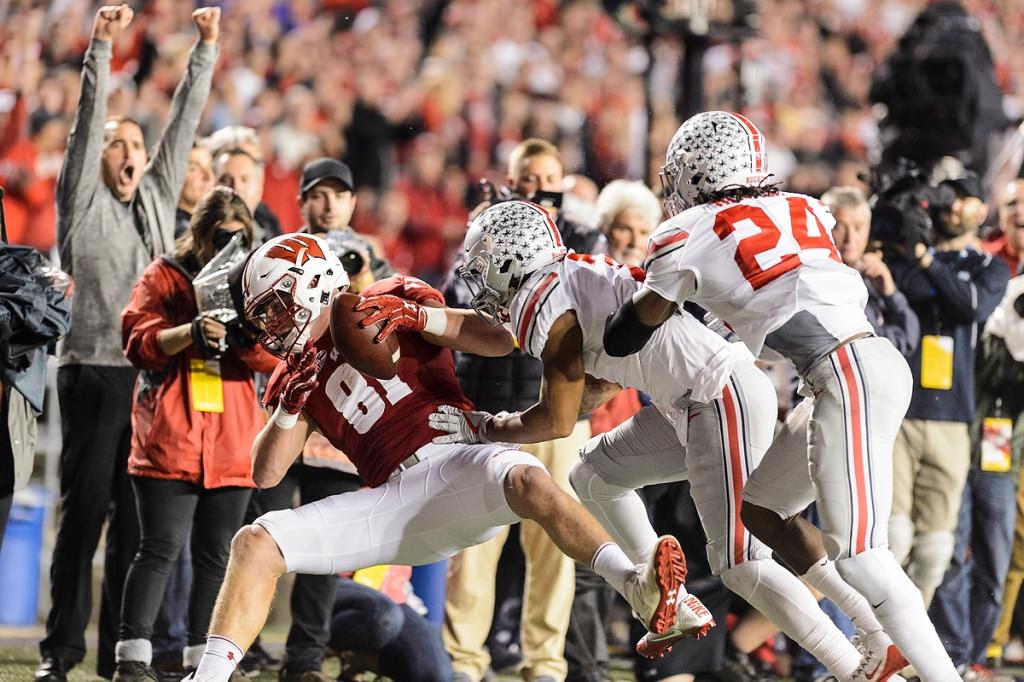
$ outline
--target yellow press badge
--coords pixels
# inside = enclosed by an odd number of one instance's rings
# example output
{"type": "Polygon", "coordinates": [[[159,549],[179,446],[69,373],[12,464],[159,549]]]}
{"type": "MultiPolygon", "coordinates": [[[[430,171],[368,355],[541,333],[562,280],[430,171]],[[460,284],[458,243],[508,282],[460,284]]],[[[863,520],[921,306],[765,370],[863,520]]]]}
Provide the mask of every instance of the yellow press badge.
{"type": "Polygon", "coordinates": [[[981,444],[981,469],[986,472],[1003,473],[1009,472],[1011,467],[1011,439],[1013,423],[1011,419],[1007,418],[986,417],[983,421],[981,444]]]}
{"type": "Polygon", "coordinates": [[[192,409],[200,412],[217,413],[224,413],[224,398],[220,362],[216,360],[206,360],[195,358],[190,360],[190,378],[192,409]]]}
{"type": "Polygon", "coordinates": [[[948,390],[952,388],[953,376],[953,363],[954,341],[952,337],[932,335],[926,335],[922,337],[921,372],[921,387],[929,389],[948,390]]]}
{"type": "Polygon", "coordinates": [[[374,589],[379,590],[383,585],[388,575],[390,569],[390,565],[378,565],[355,571],[352,576],[353,581],[374,589]]]}

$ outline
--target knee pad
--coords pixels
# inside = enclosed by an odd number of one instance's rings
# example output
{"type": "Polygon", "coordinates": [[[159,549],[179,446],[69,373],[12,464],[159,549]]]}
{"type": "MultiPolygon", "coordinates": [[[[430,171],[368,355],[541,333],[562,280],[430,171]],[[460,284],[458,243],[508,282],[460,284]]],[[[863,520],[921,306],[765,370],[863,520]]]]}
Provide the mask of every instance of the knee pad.
{"type": "Polygon", "coordinates": [[[728,589],[748,601],[749,601],[760,580],[761,561],[747,561],[738,565],[725,569],[718,576],[728,589]]]}
{"type": "Polygon", "coordinates": [[[953,533],[946,531],[937,531],[918,534],[914,539],[908,573],[911,579],[928,599],[941,583],[953,555],[955,540],[953,533]]]}
{"type": "Polygon", "coordinates": [[[889,548],[899,564],[904,565],[909,557],[914,540],[914,525],[909,516],[893,514],[889,519],[888,532],[889,548]]]}
{"type": "Polygon", "coordinates": [[[592,501],[606,501],[618,499],[633,492],[631,488],[621,486],[609,483],[603,480],[599,474],[589,462],[581,460],[572,466],[569,475],[569,482],[581,502],[592,501]]]}
{"type": "Polygon", "coordinates": [[[854,556],[836,561],[836,568],[843,580],[865,597],[872,606],[877,605],[889,599],[893,589],[899,589],[900,579],[906,584],[906,577],[899,563],[888,548],[873,548],[854,556]]]}

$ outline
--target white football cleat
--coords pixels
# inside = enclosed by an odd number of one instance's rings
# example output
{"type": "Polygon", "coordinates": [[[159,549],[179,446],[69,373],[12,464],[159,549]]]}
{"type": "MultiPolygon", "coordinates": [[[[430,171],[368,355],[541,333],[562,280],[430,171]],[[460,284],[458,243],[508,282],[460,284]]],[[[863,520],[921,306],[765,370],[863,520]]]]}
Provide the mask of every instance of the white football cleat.
{"type": "Polygon", "coordinates": [[[897,673],[907,666],[908,662],[887,634],[880,630],[875,633],[855,635],[852,641],[862,656],[862,660],[852,678],[852,682],[881,682],[901,680],[897,673]]]}
{"type": "Polygon", "coordinates": [[[687,637],[701,638],[715,624],[712,615],[696,597],[687,593],[684,586],[687,571],[684,553],[675,537],[665,535],[659,538],[649,562],[641,567],[626,583],[626,595],[635,615],[649,631],[636,646],[637,653],[648,658],[657,658],[668,652],[675,641],[687,637]]]}

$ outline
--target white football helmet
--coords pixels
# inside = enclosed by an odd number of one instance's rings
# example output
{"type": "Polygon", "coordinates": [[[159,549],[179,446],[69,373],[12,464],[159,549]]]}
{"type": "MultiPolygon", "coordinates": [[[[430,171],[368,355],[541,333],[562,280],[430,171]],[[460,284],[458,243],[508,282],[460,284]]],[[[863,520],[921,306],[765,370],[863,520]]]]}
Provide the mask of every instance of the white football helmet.
{"type": "Polygon", "coordinates": [[[692,206],[711,200],[716,193],[728,189],[759,186],[769,175],[766,154],[766,142],[761,132],[751,121],[739,114],[721,111],[710,111],[692,116],[679,126],[668,147],[665,164],[660,174],[666,213],[673,216],[692,206]]]}
{"type": "Polygon", "coordinates": [[[528,275],[563,257],[567,251],[560,234],[550,214],[540,206],[526,201],[513,200],[495,204],[482,212],[470,223],[465,240],[465,262],[459,271],[473,294],[471,305],[475,310],[488,314],[498,322],[507,321],[509,302],[528,275]]]}
{"type": "Polygon", "coordinates": [[[325,240],[310,234],[286,234],[267,241],[254,252],[246,264],[242,276],[242,289],[245,317],[262,331],[258,341],[270,352],[284,359],[290,352],[301,352],[309,338],[309,330],[312,323],[328,305],[334,290],[348,288],[349,279],[340,262],[325,240]]]}

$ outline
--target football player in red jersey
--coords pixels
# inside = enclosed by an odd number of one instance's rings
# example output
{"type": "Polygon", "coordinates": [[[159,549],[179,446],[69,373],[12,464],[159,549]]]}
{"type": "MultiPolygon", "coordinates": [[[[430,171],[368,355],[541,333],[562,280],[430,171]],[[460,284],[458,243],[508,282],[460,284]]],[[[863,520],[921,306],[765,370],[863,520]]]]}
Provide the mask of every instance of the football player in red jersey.
{"type": "Polygon", "coordinates": [[[308,435],[316,429],[350,458],[369,487],[291,509],[269,512],[238,532],[233,542],[227,573],[214,610],[206,649],[193,680],[225,682],[266,619],[278,578],[286,572],[337,573],[379,564],[425,564],[492,537],[500,527],[529,518],[541,525],[565,554],[589,565],[623,595],[649,630],[664,635],[677,627],[677,593],[685,578],[685,561],[677,540],[667,535],[659,540],[648,563],[635,565],[582,506],[554,485],[541,464],[531,455],[502,444],[433,444],[437,432],[427,427],[428,416],[444,404],[473,409],[459,389],[448,344],[439,338],[464,325],[478,326],[478,333],[458,349],[485,355],[507,354],[513,346],[512,336],[470,311],[444,311],[441,293],[415,278],[397,277],[376,283],[363,294],[389,294],[416,302],[427,317],[424,334],[400,333],[396,377],[383,381],[357,371],[346,363],[345,348],[337,348],[330,332],[332,307],[348,281],[340,263],[323,241],[311,235],[284,235],[266,243],[252,255],[241,277],[246,317],[263,331],[259,341],[286,360],[272,376],[265,401],[274,414],[253,444],[253,477],[259,487],[275,485],[301,451],[308,435]]]}

